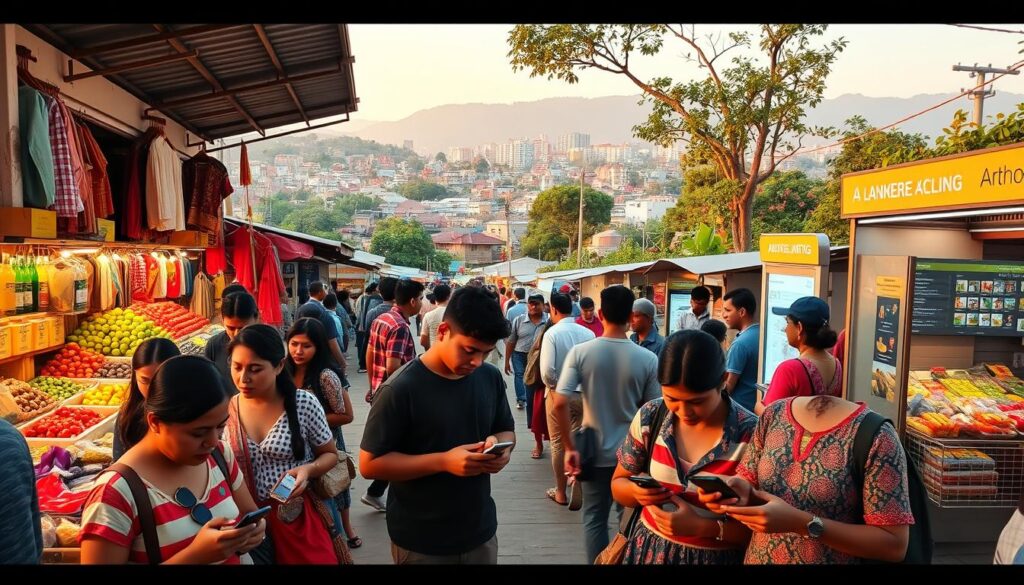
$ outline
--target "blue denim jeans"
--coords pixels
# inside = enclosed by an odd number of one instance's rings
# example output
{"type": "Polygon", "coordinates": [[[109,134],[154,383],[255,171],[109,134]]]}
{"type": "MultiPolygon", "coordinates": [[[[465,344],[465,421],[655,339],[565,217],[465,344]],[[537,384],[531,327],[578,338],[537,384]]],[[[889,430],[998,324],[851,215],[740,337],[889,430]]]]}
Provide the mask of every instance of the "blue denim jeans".
{"type": "Polygon", "coordinates": [[[587,563],[592,564],[599,553],[607,547],[610,541],[609,534],[609,517],[613,503],[616,515],[614,524],[618,526],[623,509],[621,505],[614,501],[611,492],[611,482],[615,467],[596,467],[594,472],[592,480],[582,482],[583,503],[582,512],[587,563]]]}
{"type": "Polygon", "coordinates": [[[514,351],[511,357],[511,363],[514,374],[514,384],[517,401],[521,402],[525,402],[527,398],[527,390],[524,381],[524,375],[528,357],[526,352],[514,351]]]}

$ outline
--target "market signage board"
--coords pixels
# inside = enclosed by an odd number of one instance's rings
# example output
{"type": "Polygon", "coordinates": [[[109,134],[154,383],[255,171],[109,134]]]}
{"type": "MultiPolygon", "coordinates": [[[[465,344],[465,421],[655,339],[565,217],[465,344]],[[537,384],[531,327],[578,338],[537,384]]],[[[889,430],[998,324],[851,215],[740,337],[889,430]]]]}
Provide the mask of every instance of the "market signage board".
{"type": "Polygon", "coordinates": [[[1024,204],[1024,143],[1020,143],[881,169],[843,175],[841,179],[841,217],[848,218],[902,214],[926,211],[990,207],[994,205],[1024,204]]]}
{"type": "Polygon", "coordinates": [[[761,263],[773,263],[821,266],[827,266],[830,258],[830,243],[826,234],[762,234],[759,241],[761,263]]]}
{"type": "Polygon", "coordinates": [[[900,337],[901,302],[906,289],[906,279],[901,276],[876,276],[875,327],[873,337],[872,373],[871,394],[895,404],[897,390],[896,381],[900,378],[897,368],[900,337]]]}
{"type": "Polygon", "coordinates": [[[1006,261],[918,259],[916,263],[911,332],[916,334],[933,335],[989,336],[1024,337],[1024,261],[1006,261]]]}
{"type": "Polygon", "coordinates": [[[765,299],[761,333],[764,337],[762,344],[763,350],[761,383],[769,384],[776,369],[781,362],[800,356],[798,350],[790,346],[785,333],[786,317],[773,314],[772,308],[789,308],[794,301],[802,297],[817,296],[815,278],[810,275],[798,275],[774,273],[768,273],[764,298],[765,299]]]}

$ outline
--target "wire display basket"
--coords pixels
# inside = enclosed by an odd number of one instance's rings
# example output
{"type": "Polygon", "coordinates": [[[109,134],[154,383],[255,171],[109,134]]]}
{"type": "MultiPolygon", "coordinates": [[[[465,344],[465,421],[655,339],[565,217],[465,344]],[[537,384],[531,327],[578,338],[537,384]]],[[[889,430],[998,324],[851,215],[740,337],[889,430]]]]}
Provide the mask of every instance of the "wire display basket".
{"type": "Polygon", "coordinates": [[[1001,439],[939,439],[911,431],[907,435],[907,451],[920,472],[930,499],[941,508],[1015,508],[1018,504],[1024,483],[1024,441],[1001,439]]]}

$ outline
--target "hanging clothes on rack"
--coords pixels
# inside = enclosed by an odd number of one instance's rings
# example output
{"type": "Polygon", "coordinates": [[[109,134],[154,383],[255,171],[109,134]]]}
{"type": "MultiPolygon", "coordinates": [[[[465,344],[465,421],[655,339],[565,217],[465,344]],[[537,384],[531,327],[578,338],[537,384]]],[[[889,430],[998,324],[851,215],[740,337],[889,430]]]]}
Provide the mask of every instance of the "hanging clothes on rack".
{"type": "Polygon", "coordinates": [[[98,225],[96,221],[96,217],[92,178],[93,168],[87,149],[83,148],[81,125],[71,116],[71,126],[74,130],[77,153],[82,165],[83,172],[82,180],[78,185],[84,208],[83,214],[79,214],[78,231],[86,233],[98,233],[98,225]]]}
{"type": "Polygon", "coordinates": [[[180,262],[176,255],[166,261],[167,284],[166,289],[166,297],[170,299],[176,299],[181,296],[180,275],[180,262]]]}
{"type": "Polygon", "coordinates": [[[244,286],[251,293],[256,290],[255,295],[260,316],[262,322],[273,325],[280,325],[282,321],[280,306],[280,296],[285,290],[276,250],[269,238],[259,233],[254,233],[252,237],[255,244],[255,252],[256,264],[254,272],[248,227],[243,227],[236,230],[229,236],[232,246],[232,254],[236,281],[244,286]]]}
{"type": "Polygon", "coordinates": [[[184,197],[182,187],[182,164],[177,154],[165,137],[161,135],[155,139],[150,146],[146,172],[146,198],[148,226],[155,231],[184,231],[185,227],[184,197]]]}
{"type": "Polygon", "coordinates": [[[220,233],[223,213],[223,201],[235,191],[230,183],[228,170],[220,161],[210,156],[205,151],[197,154],[182,165],[184,204],[187,211],[186,224],[188,228],[215,235],[220,233]]]}
{"type": "Polygon", "coordinates": [[[55,178],[55,197],[54,206],[59,218],[77,218],[77,214],[84,210],[75,176],[75,169],[68,129],[64,117],[57,99],[50,96],[43,96],[47,103],[49,119],[49,132],[53,158],[55,178]]]}
{"type": "Polygon", "coordinates": [[[217,315],[215,308],[214,290],[214,286],[210,278],[205,274],[200,272],[195,276],[192,286],[192,295],[189,307],[192,312],[213,321],[217,315]]]}
{"type": "Polygon", "coordinates": [[[149,292],[148,279],[148,263],[146,258],[151,258],[155,267],[155,260],[148,255],[144,256],[141,254],[131,254],[129,261],[129,296],[131,301],[137,301],[152,302],[152,297],[149,292]]]}
{"type": "Polygon", "coordinates": [[[123,236],[127,239],[136,240],[146,240],[151,239],[151,233],[147,224],[147,204],[145,186],[150,144],[159,134],[159,129],[151,126],[145,133],[132,143],[129,153],[126,169],[123,197],[120,208],[122,210],[121,219],[122,223],[121,228],[123,236]]]}
{"type": "Polygon", "coordinates": [[[18,87],[21,166],[24,200],[26,206],[44,209],[54,206],[56,190],[54,172],[54,160],[50,136],[50,126],[48,108],[42,93],[26,84],[18,87]]]}
{"type": "Polygon", "coordinates": [[[113,215],[115,211],[109,177],[107,169],[109,163],[87,124],[76,120],[82,141],[83,150],[92,166],[90,176],[96,217],[107,218],[113,215]]]}

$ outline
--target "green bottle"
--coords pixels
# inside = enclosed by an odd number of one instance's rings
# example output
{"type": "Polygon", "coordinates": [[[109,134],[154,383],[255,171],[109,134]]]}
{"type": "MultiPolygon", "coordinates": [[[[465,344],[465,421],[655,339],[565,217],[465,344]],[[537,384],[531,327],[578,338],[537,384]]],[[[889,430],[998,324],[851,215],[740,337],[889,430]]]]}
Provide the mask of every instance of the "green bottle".
{"type": "Polygon", "coordinates": [[[12,261],[14,266],[16,277],[17,314],[23,314],[28,312],[30,302],[30,283],[27,278],[23,263],[20,257],[12,261]],[[26,299],[26,292],[28,292],[29,295],[26,299]]]}
{"type": "Polygon", "coordinates": [[[39,279],[35,264],[34,259],[27,259],[27,267],[31,285],[31,298],[32,296],[31,312],[37,312],[39,309],[39,279]]]}

